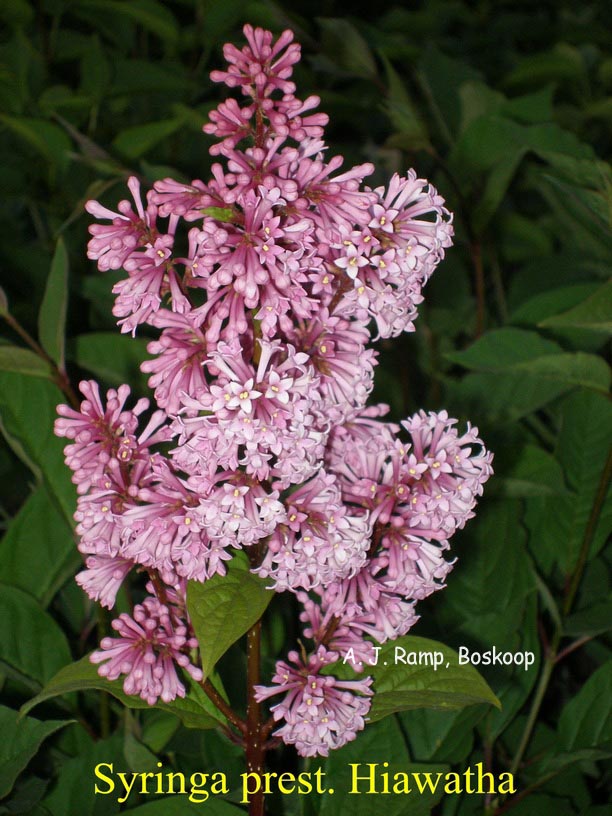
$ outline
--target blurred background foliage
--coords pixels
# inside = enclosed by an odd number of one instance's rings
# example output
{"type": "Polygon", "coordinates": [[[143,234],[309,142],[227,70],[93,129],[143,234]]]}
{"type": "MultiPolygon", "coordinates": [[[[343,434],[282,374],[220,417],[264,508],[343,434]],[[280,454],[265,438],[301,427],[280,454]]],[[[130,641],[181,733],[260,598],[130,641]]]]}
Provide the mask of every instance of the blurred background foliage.
{"type": "MultiPolygon", "coordinates": [[[[157,758],[181,771],[222,769],[235,778],[242,769],[239,750],[213,731],[189,731],[163,710],[131,711],[95,692],[48,701],[17,724],[16,711],[62,666],[88,652],[107,624],[71,579],[80,562],[71,531],[75,494],[51,425],[66,382],[94,376],[108,386],[128,380],[138,395],[148,390],[138,365],[146,356],[146,337],[121,337],[111,316],[113,274],[100,275],[86,258],[87,223],[82,204],[92,196],[115,205],[131,173],[148,185],[158,178],[207,179],[211,162],[200,126],[223,92],[208,80],[208,71],[220,66],[223,41],[241,42],[240,26],[246,21],[278,31],[292,27],[306,57],[297,71],[298,94],[318,93],[331,120],[327,141],[348,163],[376,162],[376,185],[412,166],[435,184],[455,214],[456,242],[428,286],[415,334],[381,344],[375,398],[388,402],[396,419],[420,409],[440,409],[476,423],[495,456],[495,474],[476,518],[453,544],[458,563],[446,590],[424,603],[414,633],[477,649],[532,650],[538,659],[531,671],[484,667],[482,672],[504,705],[501,712],[474,706],[458,713],[423,710],[385,718],[324,763],[329,774],[354,760],[459,771],[479,761],[492,771],[516,770],[518,795],[504,799],[487,796],[326,798],[286,796],[271,805],[272,813],[323,815],[350,807],[354,815],[409,813],[605,816],[609,800],[612,685],[609,582],[610,482],[612,425],[607,356],[612,320],[612,173],[608,161],[612,139],[612,5],[592,0],[426,0],[375,6],[372,2],[225,0],[3,0],[0,4],[0,213],[4,236],[0,248],[0,415],[4,441],[0,450],[0,689],[0,814],[90,815],[119,812],[113,797],[93,797],[92,767],[101,760],[125,769],[155,770],[157,758]]],[[[279,603],[266,628],[267,667],[296,637],[289,611],[279,603]]],[[[239,644],[224,659],[229,695],[240,700],[244,658],[239,644]]],[[[270,760],[277,769],[296,765],[289,751],[270,760]]],[[[127,807],[153,813],[143,797],[131,797],[127,807]]],[[[209,800],[209,813],[227,813],[209,800]]]]}

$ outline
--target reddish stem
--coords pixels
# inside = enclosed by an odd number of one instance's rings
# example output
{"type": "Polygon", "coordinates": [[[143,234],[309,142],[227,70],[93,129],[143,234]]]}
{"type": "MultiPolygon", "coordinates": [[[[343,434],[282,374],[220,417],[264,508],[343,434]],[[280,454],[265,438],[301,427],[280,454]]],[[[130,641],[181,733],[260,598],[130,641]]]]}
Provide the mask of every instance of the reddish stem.
{"type": "MultiPolygon", "coordinates": [[[[266,749],[261,716],[261,706],[255,698],[253,689],[260,681],[261,637],[261,618],[249,630],[247,634],[247,712],[246,735],[246,750],[247,772],[262,775],[264,768],[264,761],[266,749]]],[[[263,816],[265,810],[264,795],[260,785],[258,791],[252,795],[249,804],[249,816],[263,816]]]]}
{"type": "Polygon", "coordinates": [[[237,715],[213,685],[208,677],[199,684],[203,690],[219,711],[226,717],[228,721],[238,729],[242,734],[246,733],[247,727],[246,723],[237,715]]]}
{"type": "Polygon", "coordinates": [[[565,658],[574,651],[589,642],[593,639],[594,635],[586,635],[579,638],[560,651],[556,657],[555,662],[557,663],[565,658]]]}

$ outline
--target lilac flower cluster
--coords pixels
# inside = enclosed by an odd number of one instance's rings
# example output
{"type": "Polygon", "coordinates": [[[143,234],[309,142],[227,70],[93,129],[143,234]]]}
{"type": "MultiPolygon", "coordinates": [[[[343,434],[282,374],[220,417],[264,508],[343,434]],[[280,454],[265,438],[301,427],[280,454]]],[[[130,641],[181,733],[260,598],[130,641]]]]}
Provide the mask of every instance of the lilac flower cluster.
{"type": "Polygon", "coordinates": [[[85,208],[103,223],[92,225],[88,253],[101,270],[124,269],[128,276],[114,287],[114,313],[124,333],[145,323],[160,331],[144,364],[157,406],[141,431],[137,427],[149,401],[125,408],[129,387],[109,391],[104,404],[95,382],[83,382],[81,411],[60,405],[56,433],[71,440],[65,455],[79,493],[76,521],[86,568],[76,579],[91,598],[112,609],[121,583],[132,569],[149,575],[148,595],[131,616],[124,613],[112,624],[119,637],[105,638],[91,658],[110,680],[125,675],[124,690],[151,703],[186,694],[177,666],[199,681],[202,672],[191,661],[196,646],[185,606],[186,583],[224,574],[235,550],[246,550],[252,567],[274,591],[295,593],[303,608],[304,635],[313,641],[312,652],[290,652],[288,662],[278,661],[271,687],[255,687],[258,700],[284,695],[271,711],[281,726],[276,733],[303,755],[323,754],[346,743],[362,728],[370,706],[371,678],[340,682],[328,668],[351,648],[361,670],[374,644],[405,634],[416,621],[415,602],[442,587],[453,562],[444,559],[450,537],[467,522],[491,470],[491,459],[473,427],[461,435],[446,413],[420,413],[398,425],[383,421],[387,406],[367,407],[377,355],[368,345],[372,339],[412,331],[422,290],[452,240],[452,218],[435,189],[413,172],[392,178],[387,188],[361,186],[374,168],[368,163],[341,172],[342,157],[328,158],[322,136],[328,117],[316,111],[319,98],[297,99],[291,76],[301,51],[288,30],[274,42],[271,33],[245,25],[246,47],[224,46],[228,70],[212,72],[212,79],[242,93],[241,101],[229,97],[212,112],[204,131],[214,137],[212,179],[184,184],[165,178],[143,197],[136,177],[127,182],[134,202],[120,201],[116,213],[91,200],[85,208]]]}

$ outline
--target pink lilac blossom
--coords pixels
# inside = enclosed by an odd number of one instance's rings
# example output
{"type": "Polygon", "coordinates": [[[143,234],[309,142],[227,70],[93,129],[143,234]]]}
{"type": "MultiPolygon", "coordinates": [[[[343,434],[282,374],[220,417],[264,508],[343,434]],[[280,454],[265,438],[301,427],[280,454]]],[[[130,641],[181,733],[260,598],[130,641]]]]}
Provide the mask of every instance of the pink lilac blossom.
{"type": "Polygon", "coordinates": [[[447,557],[450,537],[468,521],[491,473],[491,456],[471,425],[461,435],[446,412],[419,412],[399,425],[385,420],[388,406],[368,406],[377,359],[372,340],[413,330],[424,287],[453,240],[452,216],[439,193],[413,170],[393,176],[386,188],[363,186],[375,168],[370,162],[345,169],[343,157],[330,155],[323,134],[329,117],[318,111],[319,97],[298,98],[291,72],[302,55],[289,30],[279,35],[246,25],[246,46],[225,45],[226,69],[210,76],[240,94],[221,102],[202,129],[213,141],[211,179],[182,183],[166,177],[144,194],[136,177],[127,181],[133,201],[120,201],[115,210],[90,200],[85,209],[102,223],[91,225],[88,255],[102,271],[124,269],[127,276],[114,286],[114,313],[123,332],[136,333],[143,324],[158,332],[141,367],[154,394],[155,411],[144,398],[127,408],[130,390],[124,385],[102,397],[96,382],[83,381],[81,409],[59,406],[55,432],[69,441],[64,451],[79,495],[75,521],[85,567],[76,580],[92,599],[111,609],[122,584],[132,572],[148,575],[148,598],[114,621],[115,638],[105,638],[91,658],[109,681],[123,677],[123,690],[152,704],[186,694],[181,671],[199,681],[203,674],[191,658],[198,646],[186,607],[187,584],[225,575],[240,549],[271,591],[294,593],[302,607],[300,618],[312,647],[278,662],[270,685],[254,688],[258,701],[282,695],[272,709],[278,736],[305,756],[324,755],[354,738],[367,719],[372,692],[370,676],[346,682],[334,676],[333,665],[350,652],[355,670],[364,673],[379,644],[406,634],[418,619],[415,603],[443,587],[454,562],[447,557]]]}
{"type": "Polygon", "coordinates": [[[343,681],[331,675],[322,675],[321,670],[339,659],[339,655],[321,645],[309,656],[307,663],[295,650],[288,654],[289,661],[277,661],[272,687],[255,686],[256,700],[262,701],[278,694],[285,694],[282,700],[271,707],[274,720],[285,722],[275,733],[289,744],[294,744],[302,756],[328,755],[330,749],[338,748],[355,738],[357,732],[363,729],[371,704],[371,678],[343,681]]]}
{"type": "Polygon", "coordinates": [[[92,662],[100,665],[99,674],[109,680],[114,680],[125,674],[123,689],[126,694],[136,694],[152,706],[160,698],[167,703],[186,694],[186,689],[176,673],[176,664],[197,681],[203,677],[201,669],[191,663],[188,652],[198,644],[195,638],[188,636],[186,627],[174,618],[172,609],[160,603],[157,598],[147,597],[143,603],[135,606],[132,615],[123,612],[111,625],[118,634],[116,638],[102,638],[100,649],[91,655],[92,662]]]}
{"type": "Polygon", "coordinates": [[[262,577],[272,579],[272,587],[277,591],[300,588],[309,589],[324,586],[355,574],[365,563],[371,535],[371,526],[367,513],[350,512],[349,508],[343,504],[336,477],[321,470],[313,479],[302,485],[287,498],[286,521],[278,526],[269,538],[266,554],[260,566],[255,570],[262,577]]]}

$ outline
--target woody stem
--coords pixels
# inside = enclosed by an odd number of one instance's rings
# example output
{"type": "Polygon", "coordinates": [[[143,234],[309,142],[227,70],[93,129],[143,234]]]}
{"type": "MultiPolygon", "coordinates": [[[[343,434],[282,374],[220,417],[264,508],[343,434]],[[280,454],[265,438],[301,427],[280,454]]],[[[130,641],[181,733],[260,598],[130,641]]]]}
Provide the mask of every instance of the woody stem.
{"type": "MultiPolygon", "coordinates": [[[[255,698],[253,689],[260,681],[261,639],[261,618],[249,630],[247,634],[247,711],[246,750],[247,772],[260,775],[263,773],[266,748],[262,730],[261,706],[255,698]]],[[[252,795],[249,805],[249,816],[263,816],[265,808],[263,792],[259,784],[259,790],[252,795]]]]}

